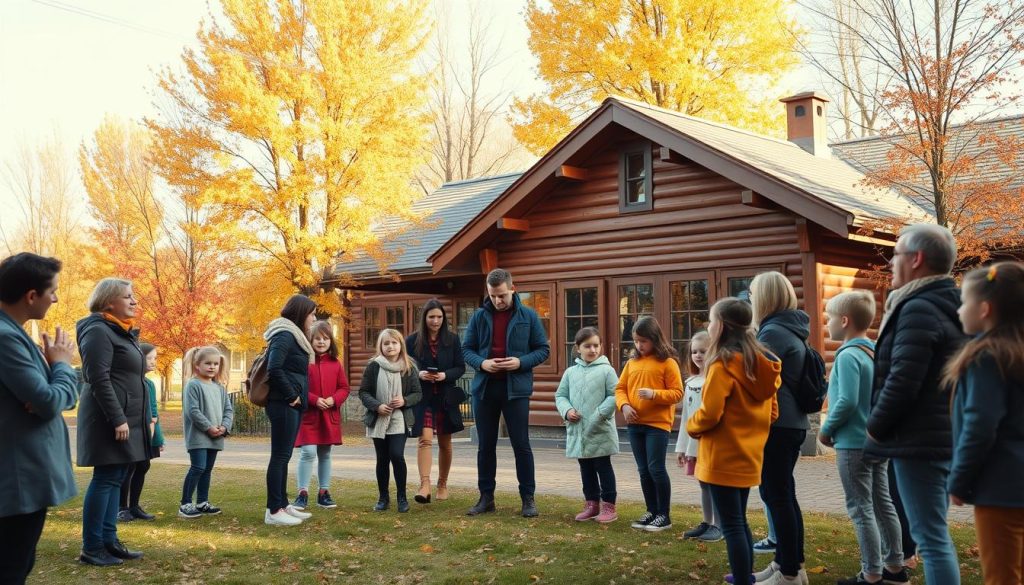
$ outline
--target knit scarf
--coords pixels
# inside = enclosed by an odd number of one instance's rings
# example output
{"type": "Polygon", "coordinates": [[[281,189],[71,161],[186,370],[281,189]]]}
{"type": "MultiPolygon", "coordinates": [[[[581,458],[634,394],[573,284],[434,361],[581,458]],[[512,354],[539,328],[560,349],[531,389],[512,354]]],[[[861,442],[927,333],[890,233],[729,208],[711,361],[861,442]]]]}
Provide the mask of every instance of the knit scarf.
{"type": "Polygon", "coordinates": [[[948,275],[931,275],[910,281],[900,288],[890,292],[885,303],[885,308],[879,331],[884,330],[893,311],[898,305],[925,286],[948,279],[953,279],[948,275]]]}
{"type": "Polygon", "coordinates": [[[104,319],[109,322],[113,323],[117,325],[126,331],[129,332],[134,328],[135,324],[135,320],[133,319],[121,320],[111,314],[106,312],[102,312],[101,314],[104,319]]]}
{"type": "Polygon", "coordinates": [[[281,317],[271,321],[263,335],[264,340],[269,341],[272,336],[283,331],[286,331],[292,334],[298,344],[308,355],[308,364],[315,364],[315,353],[307,337],[291,320],[281,317]]]}
{"type": "MultiPolygon", "coordinates": [[[[375,390],[375,398],[383,404],[387,404],[394,398],[402,395],[402,362],[392,362],[383,356],[377,356],[372,360],[380,366],[377,376],[375,390]]],[[[378,415],[376,421],[369,434],[371,438],[384,439],[390,425],[392,416],[404,416],[399,408],[387,415],[378,415]]]]}

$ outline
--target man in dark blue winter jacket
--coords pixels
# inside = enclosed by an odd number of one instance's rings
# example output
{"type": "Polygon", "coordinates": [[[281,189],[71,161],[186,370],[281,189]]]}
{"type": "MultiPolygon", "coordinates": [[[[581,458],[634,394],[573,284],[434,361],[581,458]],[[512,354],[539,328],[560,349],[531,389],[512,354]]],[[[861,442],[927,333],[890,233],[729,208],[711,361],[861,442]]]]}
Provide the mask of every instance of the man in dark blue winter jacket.
{"type": "Polygon", "coordinates": [[[548,359],[550,349],[546,333],[536,312],[523,305],[515,290],[510,272],[496,268],[487,275],[486,286],[488,297],[471,318],[464,335],[462,350],[465,362],[477,371],[472,383],[472,401],[479,443],[477,456],[479,501],[466,512],[471,516],[495,511],[494,492],[496,484],[496,454],[499,420],[503,414],[516,461],[516,470],[524,517],[538,516],[535,500],[535,481],[534,460],[529,441],[529,399],[533,390],[533,368],[548,359]]]}

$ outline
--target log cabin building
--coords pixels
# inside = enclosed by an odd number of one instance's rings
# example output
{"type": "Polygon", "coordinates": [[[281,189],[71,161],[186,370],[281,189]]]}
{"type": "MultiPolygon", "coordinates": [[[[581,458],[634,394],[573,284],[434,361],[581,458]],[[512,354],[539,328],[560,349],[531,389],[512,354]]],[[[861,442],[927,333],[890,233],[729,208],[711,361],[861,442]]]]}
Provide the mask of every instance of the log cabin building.
{"type": "MultiPolygon", "coordinates": [[[[655,315],[678,350],[707,323],[709,306],[721,297],[743,295],[755,274],[776,269],[792,280],[804,311],[821,317],[826,300],[848,288],[876,289],[868,274],[871,266],[880,264],[895,238],[859,236],[859,227],[874,219],[897,216],[927,217],[926,213],[893,191],[866,188],[861,171],[832,156],[825,139],[825,97],[815,91],[784,99],[790,140],[775,139],[625,99],[611,97],[526,172],[446,184],[416,204],[418,210],[432,213],[429,227],[399,237],[394,244],[397,257],[384,274],[369,258],[336,266],[359,283],[352,291],[350,321],[345,329],[346,367],[355,388],[381,328],[392,327],[409,334],[418,326],[422,303],[435,296],[445,304],[451,323],[460,333],[483,299],[485,274],[496,266],[510,270],[522,302],[537,310],[548,333],[552,349],[549,361],[535,369],[535,389],[531,402],[531,427],[554,427],[562,424],[554,405],[554,393],[563,371],[572,364],[572,340],[577,329],[592,324],[601,330],[607,355],[618,370],[629,355],[632,323],[642,315],[655,315]]],[[[839,345],[828,340],[823,326],[813,328],[810,343],[828,356],[839,345]]]]}

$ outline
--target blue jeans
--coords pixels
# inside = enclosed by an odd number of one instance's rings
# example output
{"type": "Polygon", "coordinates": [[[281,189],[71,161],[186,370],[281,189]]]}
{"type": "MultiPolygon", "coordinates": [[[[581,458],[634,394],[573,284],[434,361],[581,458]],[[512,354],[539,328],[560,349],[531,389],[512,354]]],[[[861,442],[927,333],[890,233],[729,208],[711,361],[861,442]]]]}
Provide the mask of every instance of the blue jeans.
{"type": "Polygon", "coordinates": [[[83,550],[92,551],[103,549],[105,543],[114,543],[117,539],[117,515],[119,510],[120,488],[128,469],[129,464],[119,464],[115,465],[102,465],[94,467],[94,473],[84,497],[82,514],[83,528],[83,550]]]}
{"type": "Polygon", "coordinates": [[[294,447],[300,424],[301,414],[298,410],[279,400],[270,400],[265,408],[271,427],[271,454],[266,474],[267,492],[267,508],[273,513],[288,506],[287,487],[288,466],[294,447]]]}
{"type": "Polygon", "coordinates": [[[580,469],[585,500],[592,501],[600,500],[614,505],[617,497],[616,480],[610,456],[587,458],[579,458],[578,462],[580,469]]]}
{"type": "Polygon", "coordinates": [[[666,467],[666,455],[669,437],[669,432],[652,426],[636,424],[631,424],[626,427],[630,444],[637,466],[642,491],[648,513],[669,517],[671,484],[666,467]]]}
{"type": "Polygon", "coordinates": [[[894,458],[892,462],[913,538],[917,544],[917,551],[924,564],[925,581],[930,585],[960,585],[960,575],[957,554],[948,530],[947,517],[949,502],[947,483],[951,460],[936,461],[894,458]]]}
{"type": "Polygon", "coordinates": [[[504,416],[506,427],[513,450],[520,496],[534,496],[536,488],[534,458],[529,440],[529,398],[508,399],[507,388],[507,380],[490,378],[483,389],[481,395],[473,395],[473,405],[479,442],[477,456],[478,478],[478,488],[481,493],[493,494],[496,484],[497,457],[496,452],[500,417],[504,416]]]}
{"type": "Polygon", "coordinates": [[[197,494],[196,503],[209,502],[209,490],[213,468],[218,454],[218,450],[212,449],[189,449],[189,453],[191,465],[185,477],[182,494],[181,504],[191,503],[193,492],[197,494]]]}
{"type": "Polygon", "coordinates": [[[297,472],[298,490],[308,490],[312,473],[313,462],[317,460],[317,476],[319,490],[329,490],[332,472],[331,451],[332,445],[304,445],[299,448],[300,454],[297,472]]]}
{"type": "Polygon", "coordinates": [[[883,562],[889,567],[901,567],[903,562],[901,526],[889,493],[887,468],[889,460],[865,454],[862,449],[837,449],[836,453],[839,476],[844,490],[847,512],[853,524],[860,548],[862,572],[867,575],[882,576],[883,562]]]}
{"type": "Polygon", "coordinates": [[[785,576],[796,576],[804,560],[804,524],[802,514],[796,495],[794,472],[807,431],[802,429],[771,427],[764,451],[764,457],[761,477],[760,494],[771,515],[777,538],[776,543],[775,562],[780,565],[781,571],[785,576]]]}
{"type": "Polygon", "coordinates": [[[707,484],[709,489],[725,540],[730,568],[736,584],[743,584],[750,580],[753,570],[753,538],[746,517],[746,511],[750,488],[741,488],[707,484]],[[745,580],[742,576],[748,576],[745,580]]]}

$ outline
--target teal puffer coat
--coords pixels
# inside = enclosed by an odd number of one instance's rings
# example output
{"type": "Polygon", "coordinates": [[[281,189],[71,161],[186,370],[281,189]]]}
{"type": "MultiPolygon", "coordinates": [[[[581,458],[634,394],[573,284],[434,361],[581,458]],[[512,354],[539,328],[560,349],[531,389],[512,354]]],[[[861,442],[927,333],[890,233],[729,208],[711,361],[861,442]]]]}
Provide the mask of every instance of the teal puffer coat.
{"type": "Polygon", "coordinates": [[[618,377],[607,358],[602,355],[589,364],[577,357],[574,365],[565,371],[555,395],[555,404],[561,416],[566,422],[566,456],[572,458],[593,458],[619,453],[619,445],[615,419],[615,398],[614,391],[618,377]],[[573,408],[583,417],[580,421],[574,423],[567,420],[565,415],[573,408]]]}

